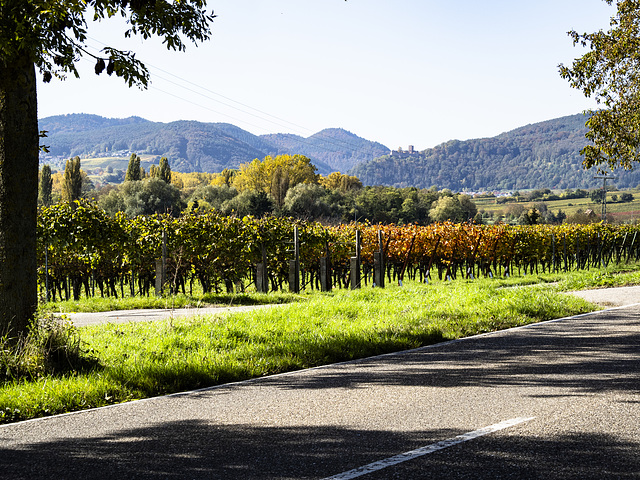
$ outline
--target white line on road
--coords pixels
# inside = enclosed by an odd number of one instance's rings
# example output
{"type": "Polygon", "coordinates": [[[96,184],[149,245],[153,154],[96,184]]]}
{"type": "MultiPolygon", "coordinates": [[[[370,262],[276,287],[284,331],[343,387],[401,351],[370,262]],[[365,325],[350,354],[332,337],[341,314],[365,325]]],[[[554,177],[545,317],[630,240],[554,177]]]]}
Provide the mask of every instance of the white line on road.
{"type": "Polygon", "coordinates": [[[448,439],[407,452],[382,460],[345,472],[329,477],[325,478],[321,480],[350,480],[385,468],[394,465],[408,461],[434,452],[501,430],[532,420],[534,417],[527,418],[514,418],[448,439]]]}

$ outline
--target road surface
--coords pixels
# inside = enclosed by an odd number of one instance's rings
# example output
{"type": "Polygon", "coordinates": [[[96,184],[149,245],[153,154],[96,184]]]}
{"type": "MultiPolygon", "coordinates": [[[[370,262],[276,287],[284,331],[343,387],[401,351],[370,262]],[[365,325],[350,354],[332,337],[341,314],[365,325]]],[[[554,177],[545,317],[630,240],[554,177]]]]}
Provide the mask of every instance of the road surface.
{"type": "Polygon", "coordinates": [[[0,477],[8,479],[27,478],[112,479],[116,478],[299,479],[579,479],[640,479],[640,305],[636,305],[494,333],[420,349],[181,394],[0,427],[0,477]]]}

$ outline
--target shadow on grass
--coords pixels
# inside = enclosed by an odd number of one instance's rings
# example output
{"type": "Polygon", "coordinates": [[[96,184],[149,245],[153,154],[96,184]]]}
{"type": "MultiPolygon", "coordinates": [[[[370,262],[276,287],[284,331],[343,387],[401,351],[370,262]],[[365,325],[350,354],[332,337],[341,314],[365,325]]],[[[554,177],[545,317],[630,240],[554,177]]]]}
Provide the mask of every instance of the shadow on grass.
{"type": "MultiPolygon", "coordinates": [[[[90,479],[139,478],[143,479],[172,478],[243,479],[320,479],[459,435],[466,432],[451,430],[426,430],[407,433],[339,427],[285,427],[218,424],[199,420],[158,422],[143,427],[116,429],[95,435],[83,433],[91,428],[76,416],[67,426],[70,430],[58,430],[53,440],[25,441],[21,439],[20,428],[0,429],[0,469],[3,479],[47,478],[90,479]]],[[[512,432],[499,435],[490,435],[396,465],[362,477],[368,479],[405,478],[409,479],[466,479],[475,478],[544,479],[570,479],[635,478],[640,467],[640,458],[637,454],[638,444],[621,440],[608,434],[561,435],[545,437],[529,437],[512,432]]]]}

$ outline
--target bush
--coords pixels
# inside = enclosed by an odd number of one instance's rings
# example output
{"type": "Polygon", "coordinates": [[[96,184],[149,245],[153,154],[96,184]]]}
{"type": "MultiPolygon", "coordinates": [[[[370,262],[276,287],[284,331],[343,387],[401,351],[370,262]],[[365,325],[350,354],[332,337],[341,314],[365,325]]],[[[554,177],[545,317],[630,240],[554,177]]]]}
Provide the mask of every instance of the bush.
{"type": "Polygon", "coordinates": [[[629,193],[622,193],[620,198],[621,202],[626,203],[631,202],[635,199],[634,198],[633,194],[629,193]]]}

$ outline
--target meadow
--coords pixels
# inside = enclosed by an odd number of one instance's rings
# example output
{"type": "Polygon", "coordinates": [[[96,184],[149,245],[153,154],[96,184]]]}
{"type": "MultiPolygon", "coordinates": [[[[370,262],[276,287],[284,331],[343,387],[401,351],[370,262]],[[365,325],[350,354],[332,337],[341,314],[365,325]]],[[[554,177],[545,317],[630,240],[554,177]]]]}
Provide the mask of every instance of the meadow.
{"type": "MultiPolygon", "coordinates": [[[[527,210],[534,207],[537,204],[545,204],[548,210],[556,214],[561,210],[568,216],[574,215],[579,210],[583,212],[589,209],[593,210],[599,221],[601,213],[602,204],[593,202],[588,198],[565,199],[553,200],[541,200],[512,203],[497,204],[496,198],[486,197],[479,197],[473,199],[479,212],[493,213],[495,217],[509,213],[510,206],[517,205],[524,207],[527,210]]],[[[608,192],[607,197],[607,212],[611,215],[609,220],[618,223],[636,222],[640,217],[640,189],[628,189],[630,190],[608,192]],[[612,195],[616,194],[619,198],[622,193],[631,193],[634,197],[633,201],[624,203],[612,201],[612,195]]]]}

